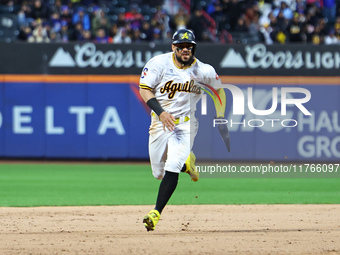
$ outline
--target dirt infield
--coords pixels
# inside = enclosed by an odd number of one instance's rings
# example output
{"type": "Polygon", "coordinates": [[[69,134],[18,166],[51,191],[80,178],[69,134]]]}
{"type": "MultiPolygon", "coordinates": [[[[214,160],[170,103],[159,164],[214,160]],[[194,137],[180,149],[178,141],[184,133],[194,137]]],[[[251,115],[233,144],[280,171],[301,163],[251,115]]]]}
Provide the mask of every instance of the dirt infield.
{"type": "Polygon", "coordinates": [[[46,207],[24,208],[0,208],[0,254],[302,254],[340,254],[340,205],[214,205],[176,206],[168,205],[164,211],[155,231],[147,233],[142,224],[142,217],[150,210],[152,206],[110,206],[88,207],[46,207]]]}

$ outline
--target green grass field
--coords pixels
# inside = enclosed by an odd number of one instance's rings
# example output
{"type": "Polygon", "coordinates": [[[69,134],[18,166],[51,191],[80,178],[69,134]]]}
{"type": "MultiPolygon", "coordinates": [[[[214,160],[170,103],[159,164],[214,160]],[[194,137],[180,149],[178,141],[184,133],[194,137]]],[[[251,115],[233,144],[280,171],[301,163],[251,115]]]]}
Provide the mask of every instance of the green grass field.
{"type": "MultiPolygon", "coordinates": [[[[160,181],[153,178],[149,164],[112,164],[96,163],[80,164],[74,163],[66,164],[49,164],[45,163],[39,164],[0,164],[0,207],[49,206],[74,206],[97,205],[137,205],[154,204],[155,202],[160,181]]],[[[169,204],[340,204],[340,178],[202,178],[196,183],[192,182],[187,174],[182,173],[177,188],[169,204]]]]}

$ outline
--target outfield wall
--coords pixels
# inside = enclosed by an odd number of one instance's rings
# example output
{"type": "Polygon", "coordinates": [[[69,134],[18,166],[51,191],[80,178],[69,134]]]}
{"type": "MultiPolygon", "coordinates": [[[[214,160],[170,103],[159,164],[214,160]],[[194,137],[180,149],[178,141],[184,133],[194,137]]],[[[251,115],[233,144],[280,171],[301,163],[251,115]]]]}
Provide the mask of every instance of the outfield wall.
{"type": "MultiPolygon", "coordinates": [[[[131,82],[139,76],[122,78],[121,82],[112,83],[88,76],[83,81],[63,82],[54,81],[52,76],[40,81],[32,81],[28,83],[9,81],[12,77],[5,76],[0,84],[0,157],[74,158],[105,159],[147,159],[147,135],[150,118],[148,109],[139,97],[137,82],[131,82]],[[97,83],[90,80],[97,79],[97,83]]],[[[295,87],[294,80],[284,84],[268,84],[266,80],[257,81],[261,78],[254,78],[253,83],[243,84],[234,82],[246,96],[249,88],[253,89],[252,94],[255,109],[268,109],[272,106],[273,86],[278,89],[278,102],[276,112],[267,116],[255,116],[245,104],[245,115],[233,115],[232,93],[226,89],[228,99],[226,117],[229,127],[231,139],[231,152],[228,153],[213,122],[215,114],[212,100],[208,97],[207,112],[206,116],[201,114],[202,103],[197,104],[197,117],[200,123],[200,128],[195,143],[195,152],[199,158],[209,160],[217,159],[244,160],[310,160],[337,161],[340,157],[340,123],[339,118],[340,100],[340,86],[330,84],[326,85],[304,84],[298,86],[310,91],[312,99],[303,105],[313,115],[307,116],[296,105],[287,105],[287,116],[281,116],[281,89],[295,87]]],[[[292,98],[296,95],[290,93],[286,98],[292,98]]],[[[238,78],[221,77],[226,80],[238,78]]]]}
{"type": "MultiPolygon", "coordinates": [[[[148,129],[150,121],[149,110],[142,101],[138,93],[139,74],[146,61],[154,55],[167,51],[168,45],[159,45],[155,47],[148,45],[87,45],[87,52],[84,45],[74,44],[1,44],[0,51],[2,62],[0,69],[0,157],[9,158],[60,158],[83,159],[148,159],[148,129]]],[[[243,115],[234,114],[232,94],[227,88],[227,107],[226,120],[229,126],[232,152],[228,153],[213,122],[215,114],[212,99],[208,96],[207,115],[201,115],[201,102],[197,106],[197,116],[201,125],[193,147],[199,159],[210,160],[250,160],[330,161],[339,162],[340,156],[340,127],[339,112],[340,80],[339,74],[340,57],[336,47],[267,46],[261,45],[246,46],[242,45],[201,45],[198,52],[199,58],[215,66],[223,82],[236,85],[241,89],[245,97],[245,111],[243,115]],[[306,88],[311,94],[311,99],[302,105],[313,115],[307,117],[297,105],[288,104],[286,115],[282,115],[281,110],[282,88],[298,88],[306,88]],[[276,111],[267,116],[255,116],[249,109],[247,102],[248,92],[251,88],[254,109],[270,109],[273,105],[273,87],[278,90],[276,111]]],[[[286,93],[287,99],[297,99],[303,95],[297,93],[286,93]]]]}

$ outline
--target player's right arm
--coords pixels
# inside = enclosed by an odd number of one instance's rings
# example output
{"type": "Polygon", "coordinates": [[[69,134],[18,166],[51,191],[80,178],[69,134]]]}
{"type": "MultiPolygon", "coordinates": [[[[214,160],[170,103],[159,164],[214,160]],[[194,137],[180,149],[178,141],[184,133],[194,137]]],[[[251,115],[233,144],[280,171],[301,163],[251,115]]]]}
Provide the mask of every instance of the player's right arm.
{"type": "Polygon", "coordinates": [[[173,131],[175,126],[174,122],[175,120],[174,116],[164,110],[156,98],[154,93],[155,85],[161,83],[162,71],[162,60],[163,56],[161,55],[153,58],[148,61],[145,66],[141,74],[139,88],[140,86],[140,94],[143,99],[152,110],[156,113],[163,124],[163,128],[167,127],[171,131],[173,131]]]}
{"type": "Polygon", "coordinates": [[[173,131],[175,126],[174,122],[175,120],[174,116],[163,109],[156,98],[153,92],[149,89],[140,87],[140,94],[143,99],[147,104],[159,117],[159,118],[163,124],[164,132],[167,126],[168,130],[173,131]]]}

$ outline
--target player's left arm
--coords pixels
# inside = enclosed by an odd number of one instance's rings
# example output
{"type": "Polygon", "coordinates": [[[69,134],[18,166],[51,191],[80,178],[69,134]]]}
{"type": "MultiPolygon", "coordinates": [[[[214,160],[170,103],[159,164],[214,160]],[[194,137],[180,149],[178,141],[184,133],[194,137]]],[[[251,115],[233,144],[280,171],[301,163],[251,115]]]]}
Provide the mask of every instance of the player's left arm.
{"type": "MultiPolygon", "coordinates": [[[[221,81],[214,69],[211,70],[215,73],[215,77],[211,79],[211,82],[212,86],[216,88],[217,96],[215,93],[213,94],[216,113],[216,118],[219,119],[224,119],[225,117],[226,101],[226,96],[225,92],[223,88],[221,88],[221,81]]],[[[225,144],[229,152],[230,152],[230,140],[229,131],[227,126],[228,125],[223,123],[218,124],[218,129],[223,141],[225,144]]]]}
{"type": "Polygon", "coordinates": [[[226,95],[224,90],[222,86],[221,80],[215,70],[212,66],[207,64],[204,69],[205,73],[205,83],[209,84],[215,91],[212,91],[215,93],[212,93],[217,117],[223,117],[223,119],[225,115],[226,101],[226,95]],[[216,94],[215,92],[217,92],[217,96],[216,94]]]}
{"type": "MultiPolygon", "coordinates": [[[[217,91],[219,98],[219,100],[216,95],[214,95],[215,99],[214,101],[216,112],[217,119],[224,119],[225,117],[226,100],[226,96],[225,92],[223,88],[221,88],[217,90],[217,91]],[[222,101],[222,105],[221,103],[222,101]]],[[[229,153],[230,151],[230,140],[229,131],[227,125],[228,124],[221,123],[218,125],[218,129],[223,141],[225,144],[228,150],[229,153]]]]}
{"type": "Polygon", "coordinates": [[[225,92],[223,88],[219,88],[221,89],[217,89],[216,92],[218,93],[218,97],[216,94],[213,94],[214,100],[214,102],[216,113],[217,118],[224,118],[225,116],[226,100],[226,96],[225,92]]]}

